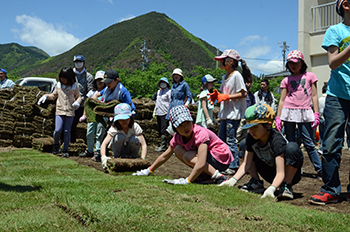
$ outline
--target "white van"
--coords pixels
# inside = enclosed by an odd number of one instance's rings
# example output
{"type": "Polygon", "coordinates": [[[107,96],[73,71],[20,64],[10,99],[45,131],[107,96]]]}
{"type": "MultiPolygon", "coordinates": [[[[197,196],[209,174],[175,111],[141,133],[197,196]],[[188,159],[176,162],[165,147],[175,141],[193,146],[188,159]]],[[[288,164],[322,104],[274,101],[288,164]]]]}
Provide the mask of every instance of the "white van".
{"type": "Polygon", "coordinates": [[[26,77],[19,79],[14,83],[22,86],[28,86],[26,87],[34,86],[38,87],[40,90],[48,92],[52,92],[55,87],[57,83],[56,79],[54,78],[36,77],[26,77]]]}

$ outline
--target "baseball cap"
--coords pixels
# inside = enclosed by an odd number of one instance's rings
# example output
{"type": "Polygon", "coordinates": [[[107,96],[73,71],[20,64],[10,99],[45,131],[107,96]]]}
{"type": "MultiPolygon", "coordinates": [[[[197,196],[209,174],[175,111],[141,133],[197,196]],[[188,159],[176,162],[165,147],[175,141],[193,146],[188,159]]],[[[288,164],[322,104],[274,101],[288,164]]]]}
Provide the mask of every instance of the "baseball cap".
{"type": "Polygon", "coordinates": [[[292,51],[288,54],[286,59],[288,63],[290,61],[291,61],[295,63],[296,63],[300,60],[303,60],[304,62],[304,57],[301,51],[297,50],[294,50],[292,51]]]}
{"type": "Polygon", "coordinates": [[[253,105],[247,108],[245,112],[246,124],[241,128],[243,129],[247,129],[254,126],[259,124],[260,123],[272,123],[274,119],[275,114],[272,108],[269,106],[265,104],[256,104],[258,105],[253,105]]]}
{"type": "Polygon", "coordinates": [[[105,74],[105,71],[101,70],[100,70],[96,72],[95,76],[95,80],[99,79],[103,79],[105,74]]]}
{"type": "Polygon", "coordinates": [[[238,61],[242,60],[241,59],[240,55],[239,54],[236,50],[232,49],[228,49],[223,52],[221,56],[218,56],[214,58],[215,60],[219,61],[225,58],[229,57],[234,59],[238,61]]]}
{"type": "Polygon", "coordinates": [[[110,69],[106,71],[104,75],[104,79],[101,82],[108,84],[109,83],[118,78],[119,78],[119,75],[117,71],[113,69],[110,69]]]}
{"type": "Polygon", "coordinates": [[[7,73],[5,69],[4,69],[0,69],[0,71],[5,73],[6,75],[7,73]]]}
{"type": "Polygon", "coordinates": [[[175,128],[176,128],[181,124],[186,121],[193,121],[193,119],[191,116],[189,109],[187,108],[183,105],[179,105],[179,106],[174,107],[170,110],[169,115],[169,117],[170,121],[175,128]]]}
{"type": "Polygon", "coordinates": [[[130,105],[125,103],[121,103],[117,105],[116,105],[114,109],[114,122],[118,120],[125,120],[130,118],[133,114],[132,110],[130,105]]]}
{"type": "Polygon", "coordinates": [[[173,76],[175,74],[177,74],[183,77],[182,70],[178,68],[176,68],[175,70],[174,68],[172,75],[171,76],[173,76]]]}
{"type": "Polygon", "coordinates": [[[341,7],[344,0],[337,0],[336,5],[336,11],[341,17],[341,7]]]}
{"type": "Polygon", "coordinates": [[[206,82],[214,82],[218,80],[216,79],[209,74],[208,74],[204,76],[203,77],[201,80],[202,84],[206,82]]]}
{"type": "Polygon", "coordinates": [[[85,60],[83,56],[81,55],[76,55],[75,57],[74,55],[73,62],[74,62],[78,60],[84,62],[85,62],[85,60]]]}

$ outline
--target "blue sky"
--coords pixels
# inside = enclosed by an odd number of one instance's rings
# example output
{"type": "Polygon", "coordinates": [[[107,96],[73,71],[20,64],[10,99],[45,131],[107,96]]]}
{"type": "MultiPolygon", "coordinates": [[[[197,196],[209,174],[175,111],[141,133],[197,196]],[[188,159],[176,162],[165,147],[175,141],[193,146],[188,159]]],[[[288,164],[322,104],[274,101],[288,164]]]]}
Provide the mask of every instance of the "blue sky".
{"type": "Polygon", "coordinates": [[[291,50],[297,49],[298,43],[298,1],[262,0],[227,0],[223,1],[205,0],[179,0],[175,1],[161,0],[64,0],[57,1],[39,0],[28,1],[18,0],[0,0],[3,4],[0,25],[1,31],[0,44],[15,42],[25,46],[35,46],[42,49],[52,56],[65,52],[81,42],[113,24],[126,20],[154,11],[165,14],[191,33],[223,51],[227,49],[236,49],[251,69],[255,75],[266,74],[282,71],[282,52],[279,43],[285,41],[291,50]]]}

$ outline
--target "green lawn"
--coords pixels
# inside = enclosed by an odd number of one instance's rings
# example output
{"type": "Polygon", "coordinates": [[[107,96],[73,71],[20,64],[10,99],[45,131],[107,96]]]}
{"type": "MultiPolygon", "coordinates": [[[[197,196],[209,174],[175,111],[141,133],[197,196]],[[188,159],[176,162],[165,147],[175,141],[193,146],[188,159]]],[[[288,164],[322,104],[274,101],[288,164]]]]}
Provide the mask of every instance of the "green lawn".
{"type": "Polygon", "coordinates": [[[79,164],[70,160],[32,150],[15,150],[10,153],[0,153],[0,231],[349,231],[350,225],[350,215],[344,214],[328,213],[296,207],[288,204],[275,202],[269,199],[260,199],[260,195],[241,192],[238,188],[221,187],[209,185],[195,185],[175,186],[166,184],[161,181],[165,176],[136,177],[127,172],[122,175],[109,175],[79,164]]]}

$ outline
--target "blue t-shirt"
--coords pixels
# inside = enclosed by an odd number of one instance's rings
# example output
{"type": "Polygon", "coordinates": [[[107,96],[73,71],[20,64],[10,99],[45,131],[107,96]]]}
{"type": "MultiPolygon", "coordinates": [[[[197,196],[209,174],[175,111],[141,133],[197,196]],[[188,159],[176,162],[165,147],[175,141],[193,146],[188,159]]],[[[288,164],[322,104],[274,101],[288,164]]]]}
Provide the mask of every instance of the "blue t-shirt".
{"type": "MultiPolygon", "coordinates": [[[[333,96],[347,100],[350,100],[350,57],[345,63],[344,63],[334,70],[331,70],[331,74],[330,79],[327,86],[327,90],[326,94],[332,96],[333,96]]],[[[328,28],[325,34],[322,46],[325,50],[328,50],[328,47],[333,46],[331,45],[338,47],[339,54],[349,46],[350,42],[350,27],[343,24],[344,23],[339,23],[328,28]]]]}
{"type": "Polygon", "coordinates": [[[132,101],[130,93],[123,85],[119,82],[114,90],[112,90],[107,87],[105,88],[103,93],[102,96],[103,102],[109,102],[113,100],[117,100],[122,103],[126,103],[131,105],[133,111],[135,110],[135,106],[132,101]]]}

